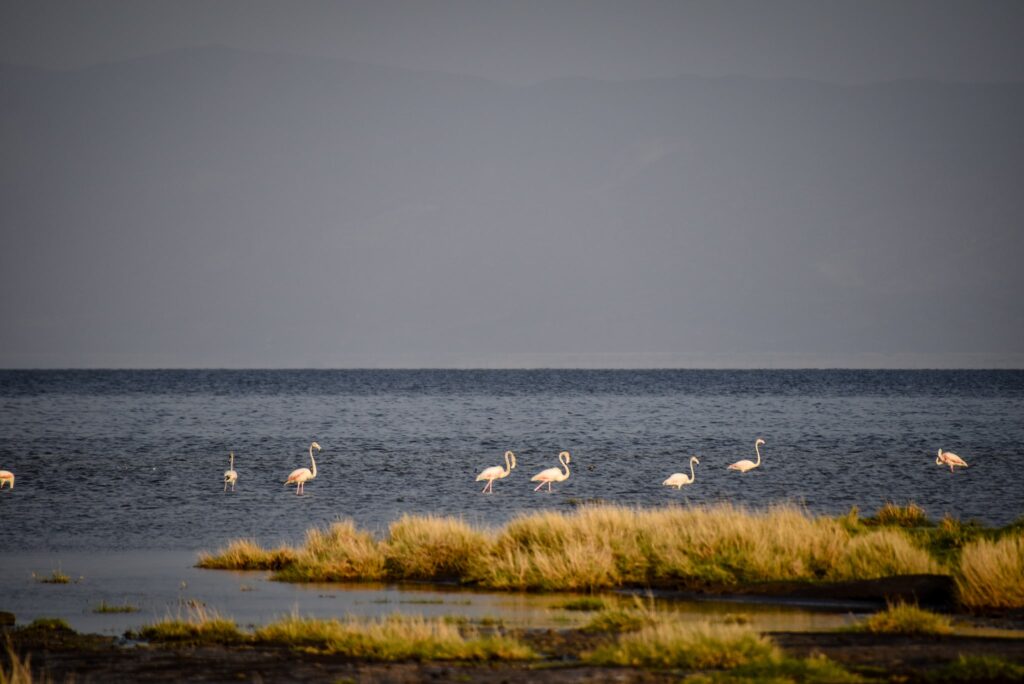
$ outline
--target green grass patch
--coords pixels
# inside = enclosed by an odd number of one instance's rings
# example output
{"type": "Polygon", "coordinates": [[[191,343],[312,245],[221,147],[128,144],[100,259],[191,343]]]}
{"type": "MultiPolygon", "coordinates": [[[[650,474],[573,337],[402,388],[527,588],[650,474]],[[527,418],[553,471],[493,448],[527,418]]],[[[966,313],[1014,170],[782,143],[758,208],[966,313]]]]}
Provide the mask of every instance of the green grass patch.
{"type": "Polygon", "coordinates": [[[905,528],[924,527],[932,525],[924,509],[912,502],[902,506],[892,502],[886,502],[876,513],[875,515],[864,520],[864,524],[878,526],[892,526],[905,528]]]}
{"type": "Polygon", "coordinates": [[[48,584],[68,584],[72,582],[72,577],[63,572],[59,569],[53,569],[49,575],[37,575],[33,572],[32,574],[33,578],[36,582],[48,584]]]}
{"type": "Polygon", "coordinates": [[[872,615],[862,622],[850,627],[851,631],[856,631],[880,634],[948,634],[953,631],[950,620],[945,616],[922,609],[915,605],[899,602],[888,605],[886,609],[872,615]]]}
{"type": "Polygon", "coordinates": [[[869,680],[844,668],[824,655],[819,654],[803,659],[784,657],[777,660],[762,661],[737,667],[730,670],[699,673],[690,675],[681,680],[687,684],[748,684],[752,682],[778,684],[860,684],[869,680]]]}
{"type": "Polygon", "coordinates": [[[108,604],[103,599],[99,604],[92,609],[94,613],[129,613],[136,612],[140,609],[138,607],[130,604],[108,604]]]}
{"type": "Polygon", "coordinates": [[[605,610],[610,606],[602,599],[594,597],[582,597],[580,598],[572,599],[556,604],[553,608],[571,611],[579,611],[588,612],[605,610]]]}
{"type": "Polygon", "coordinates": [[[66,620],[59,618],[38,618],[27,626],[27,630],[52,631],[58,631],[71,632],[73,631],[69,624],[66,620]]]}
{"type": "Polygon", "coordinates": [[[252,539],[241,539],[233,541],[226,547],[213,554],[201,553],[197,563],[197,567],[211,569],[254,570],[278,570],[287,566],[294,562],[297,555],[294,550],[287,547],[269,550],[264,550],[252,539]]]}

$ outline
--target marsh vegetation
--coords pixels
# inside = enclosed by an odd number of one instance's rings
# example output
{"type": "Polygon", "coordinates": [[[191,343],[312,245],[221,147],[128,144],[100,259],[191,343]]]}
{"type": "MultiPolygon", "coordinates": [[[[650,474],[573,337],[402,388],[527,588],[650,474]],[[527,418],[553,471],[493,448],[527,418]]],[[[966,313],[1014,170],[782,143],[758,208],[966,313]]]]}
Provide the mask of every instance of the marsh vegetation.
{"type": "Polygon", "coordinates": [[[918,506],[887,504],[873,516],[861,518],[856,508],[838,517],[816,516],[790,504],[755,510],[726,504],[648,509],[607,505],[585,506],[568,513],[548,511],[517,516],[500,528],[475,527],[455,517],[405,515],[390,524],[386,535],[379,539],[347,519],[307,531],[303,546],[264,549],[252,540],[236,540],[215,554],[201,554],[198,567],[272,570],[274,579],[293,582],[403,580],[450,581],[492,589],[560,591],[590,591],[629,586],[668,586],[679,588],[735,587],[770,582],[828,583],[914,575],[946,575],[955,579],[964,608],[1024,607],[1024,525],[1016,524],[997,530],[948,518],[933,524],[918,506]]]}

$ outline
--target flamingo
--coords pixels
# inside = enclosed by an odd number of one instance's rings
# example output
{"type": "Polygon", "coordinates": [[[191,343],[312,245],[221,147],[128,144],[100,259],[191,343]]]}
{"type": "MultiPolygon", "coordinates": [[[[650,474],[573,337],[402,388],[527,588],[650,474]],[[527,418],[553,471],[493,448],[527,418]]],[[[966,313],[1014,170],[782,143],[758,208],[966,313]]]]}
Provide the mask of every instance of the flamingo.
{"type": "Polygon", "coordinates": [[[737,470],[744,473],[761,465],[761,457],[758,446],[765,444],[764,440],[758,437],[755,442],[755,450],[757,453],[757,459],[756,463],[751,461],[748,459],[741,460],[728,466],[728,469],[737,470]]]}
{"type": "Polygon", "coordinates": [[[691,456],[690,461],[690,465],[691,471],[690,475],[683,473],[675,473],[665,480],[664,479],[663,485],[670,486],[675,486],[678,490],[684,485],[692,484],[695,478],[694,467],[693,469],[694,464],[700,464],[699,459],[695,456],[691,456]]]}
{"type": "Polygon", "coordinates": [[[504,455],[505,461],[505,467],[503,470],[501,466],[494,466],[487,468],[476,477],[476,481],[487,480],[487,484],[481,493],[489,492],[493,493],[493,481],[507,477],[516,466],[516,459],[515,454],[511,451],[506,451],[504,455]]]}
{"type": "Polygon", "coordinates": [[[235,491],[235,483],[237,482],[238,476],[237,471],[234,470],[233,463],[234,457],[233,452],[229,452],[230,460],[229,469],[224,472],[224,491],[227,491],[228,484],[232,485],[230,490],[235,491]]]}
{"type": "Polygon", "coordinates": [[[940,447],[935,463],[939,465],[947,465],[950,467],[951,475],[954,471],[954,467],[968,467],[968,464],[959,456],[954,453],[947,451],[944,452],[940,447]]]}
{"type": "Polygon", "coordinates": [[[538,473],[531,477],[531,481],[536,481],[540,483],[534,490],[536,492],[547,483],[549,492],[551,492],[551,482],[561,482],[567,479],[570,475],[568,464],[571,459],[569,451],[562,451],[558,457],[561,464],[565,469],[564,473],[557,467],[546,469],[538,473]]]}
{"type": "Polygon", "coordinates": [[[317,474],[317,470],[315,461],[313,457],[313,448],[320,452],[321,446],[315,441],[309,446],[309,454],[312,466],[312,470],[305,468],[300,468],[291,472],[286,480],[285,485],[292,484],[296,484],[296,491],[297,495],[304,493],[304,482],[315,478],[317,474]]]}
{"type": "Polygon", "coordinates": [[[9,471],[5,470],[0,470],[0,489],[3,489],[4,484],[8,484],[13,491],[15,481],[15,477],[13,473],[9,471]]]}

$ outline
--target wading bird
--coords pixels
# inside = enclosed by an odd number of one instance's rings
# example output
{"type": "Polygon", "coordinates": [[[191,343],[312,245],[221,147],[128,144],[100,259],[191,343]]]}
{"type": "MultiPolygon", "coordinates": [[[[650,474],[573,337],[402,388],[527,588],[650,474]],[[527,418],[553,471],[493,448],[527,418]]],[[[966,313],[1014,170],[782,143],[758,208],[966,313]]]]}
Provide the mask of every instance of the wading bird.
{"type": "Polygon", "coordinates": [[[501,466],[493,466],[488,468],[483,471],[476,477],[476,481],[481,481],[486,480],[487,484],[481,493],[493,492],[493,481],[507,477],[516,466],[516,459],[515,454],[511,451],[506,451],[504,455],[505,461],[505,466],[504,470],[501,466]]]}
{"type": "Polygon", "coordinates": [[[15,482],[15,477],[13,473],[9,471],[4,470],[0,470],[0,489],[3,489],[4,484],[8,484],[12,490],[15,482]]]}
{"type": "Polygon", "coordinates": [[[564,472],[556,467],[546,469],[538,473],[531,477],[531,481],[536,481],[540,483],[533,491],[537,491],[547,483],[549,492],[551,492],[551,483],[565,481],[570,475],[568,464],[571,459],[568,451],[564,451],[559,454],[559,460],[561,464],[565,469],[564,472]]]}
{"type": "Polygon", "coordinates": [[[685,485],[692,484],[695,478],[694,467],[693,469],[694,464],[700,464],[699,459],[695,456],[691,456],[690,463],[691,473],[688,475],[684,473],[674,473],[662,483],[666,486],[674,486],[678,489],[685,485]]]}
{"type": "Polygon", "coordinates": [[[233,452],[229,452],[230,462],[229,469],[224,472],[224,491],[227,491],[228,484],[232,485],[230,490],[235,491],[235,487],[238,477],[237,471],[234,470],[233,463],[234,457],[233,452]]]}
{"type": "Polygon", "coordinates": [[[755,442],[755,450],[757,454],[757,459],[756,463],[751,461],[748,459],[741,460],[728,466],[728,469],[735,470],[742,472],[746,472],[760,466],[761,464],[761,457],[758,446],[765,444],[764,439],[758,438],[755,442]]]}
{"type": "Polygon", "coordinates": [[[315,478],[317,474],[317,469],[313,454],[314,449],[321,451],[320,445],[314,441],[309,448],[309,454],[312,466],[312,470],[305,468],[299,468],[290,473],[285,483],[286,487],[289,484],[296,484],[296,491],[297,495],[304,493],[304,485],[307,481],[315,478]]]}
{"type": "Polygon", "coordinates": [[[946,451],[943,451],[940,447],[935,463],[939,465],[947,465],[950,467],[951,475],[954,471],[954,467],[968,467],[968,464],[960,457],[954,453],[946,451]]]}

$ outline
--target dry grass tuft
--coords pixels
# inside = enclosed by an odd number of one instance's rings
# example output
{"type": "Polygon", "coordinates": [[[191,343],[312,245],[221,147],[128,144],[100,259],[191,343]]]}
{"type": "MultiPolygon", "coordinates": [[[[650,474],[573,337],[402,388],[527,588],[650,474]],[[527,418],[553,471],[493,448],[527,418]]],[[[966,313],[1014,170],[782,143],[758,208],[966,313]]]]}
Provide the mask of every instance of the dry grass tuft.
{"type": "Polygon", "coordinates": [[[886,502],[878,511],[876,515],[866,520],[867,523],[882,526],[894,526],[907,528],[928,526],[930,523],[924,509],[912,502],[902,507],[893,502],[886,502]]]}
{"type": "Polygon", "coordinates": [[[918,606],[901,602],[888,604],[886,610],[877,612],[862,622],[852,627],[852,631],[857,631],[881,634],[948,634],[953,631],[949,618],[920,608],[918,606]]]}
{"type": "Polygon", "coordinates": [[[220,550],[215,554],[201,553],[197,563],[197,567],[211,569],[256,570],[279,570],[294,562],[297,555],[293,549],[286,547],[270,550],[266,550],[259,546],[254,540],[248,539],[233,540],[226,548],[220,550]]]}
{"type": "Polygon", "coordinates": [[[773,664],[781,661],[783,655],[770,640],[748,627],[705,623],[682,623],[677,621],[661,620],[636,632],[623,635],[613,644],[601,647],[583,657],[587,662],[598,665],[613,665],[633,667],[703,669],[729,669],[744,666],[773,664]]]}
{"type": "Polygon", "coordinates": [[[474,560],[487,555],[490,549],[489,535],[472,527],[462,520],[451,517],[403,515],[400,519],[390,524],[387,542],[383,546],[388,577],[395,579],[463,579],[468,575],[474,560]]]}
{"type": "Polygon", "coordinates": [[[274,575],[274,579],[294,582],[374,580],[385,578],[385,557],[371,533],[357,530],[352,520],[344,520],[333,523],[325,531],[318,528],[307,530],[305,546],[295,556],[294,562],[286,566],[274,575]]]}
{"type": "Polygon", "coordinates": [[[27,655],[23,658],[15,651],[9,637],[6,637],[4,647],[10,668],[0,667],[0,684],[32,684],[36,682],[40,684],[51,681],[47,676],[37,680],[33,678],[31,667],[31,659],[27,655]]]}
{"type": "Polygon", "coordinates": [[[1024,608],[1024,531],[1005,536],[997,541],[980,540],[966,544],[961,553],[959,571],[956,578],[961,604],[968,608],[1024,608]]]}

